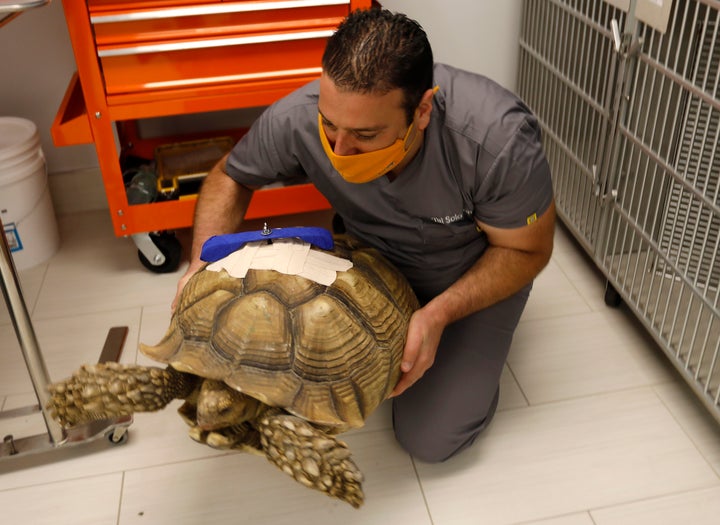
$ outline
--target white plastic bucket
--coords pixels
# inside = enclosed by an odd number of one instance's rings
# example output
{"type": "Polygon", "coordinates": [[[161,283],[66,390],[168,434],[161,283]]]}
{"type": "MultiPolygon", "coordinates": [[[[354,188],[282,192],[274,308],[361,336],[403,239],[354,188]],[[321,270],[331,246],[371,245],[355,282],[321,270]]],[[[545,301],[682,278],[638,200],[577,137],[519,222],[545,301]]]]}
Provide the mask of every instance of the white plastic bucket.
{"type": "Polygon", "coordinates": [[[46,167],[36,126],[30,121],[15,117],[0,117],[0,216],[4,225],[6,237],[17,269],[21,270],[35,266],[49,259],[57,250],[60,244],[59,232],[49,189],[46,167]]]}
{"type": "Polygon", "coordinates": [[[28,120],[16,117],[0,117],[0,165],[4,164],[6,160],[12,159],[27,152],[40,148],[40,138],[37,128],[33,122],[28,120]]]}

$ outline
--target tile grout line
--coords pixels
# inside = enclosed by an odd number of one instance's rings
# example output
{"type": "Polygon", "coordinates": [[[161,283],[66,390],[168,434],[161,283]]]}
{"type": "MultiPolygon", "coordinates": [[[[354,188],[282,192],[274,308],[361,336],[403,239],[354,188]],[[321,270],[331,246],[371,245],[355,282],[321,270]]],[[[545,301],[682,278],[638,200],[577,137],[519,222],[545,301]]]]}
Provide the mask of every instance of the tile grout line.
{"type": "Polygon", "coordinates": [[[70,313],[55,313],[38,317],[37,319],[33,318],[33,322],[62,320],[63,319],[84,316],[107,314],[134,310],[138,308],[160,306],[159,302],[158,304],[130,304],[117,308],[109,306],[105,309],[92,309],[69,312],[70,313]]]}
{"type": "Polygon", "coordinates": [[[509,363],[510,362],[506,362],[506,365],[511,375],[522,395],[525,401],[527,406],[532,406],[529,399],[524,390],[520,382],[509,363]]]}
{"type": "Polygon", "coordinates": [[[501,412],[507,412],[551,406],[555,404],[562,403],[579,401],[593,398],[610,396],[622,393],[637,391],[648,390],[652,391],[654,395],[658,395],[654,392],[654,387],[671,383],[659,383],[657,384],[635,385],[631,385],[616,389],[592,392],[538,402],[532,403],[528,402],[528,406],[506,408],[498,411],[501,412]]]}
{"type": "Polygon", "coordinates": [[[41,296],[47,279],[47,275],[51,262],[45,264],[44,268],[38,289],[38,291],[31,306],[27,303],[27,299],[21,285],[21,292],[25,301],[28,313],[31,319],[31,323],[34,323],[34,316],[36,308],[41,296]]]}
{"type": "Polygon", "coordinates": [[[422,496],[428,516],[431,525],[434,525],[434,521],[430,510],[429,505],[422,482],[421,478],[418,471],[415,458],[410,454],[410,458],[422,496]]]}
{"type": "MultiPolygon", "coordinates": [[[[37,483],[27,483],[0,489],[0,493],[7,492],[35,487],[48,486],[55,484],[85,480],[117,474],[122,474],[124,480],[125,473],[134,472],[138,472],[143,470],[169,466],[182,465],[226,456],[234,452],[229,452],[213,455],[196,457],[179,460],[147,465],[133,467],[128,469],[118,469],[99,472],[92,474],[80,475],[76,477],[71,477],[63,478],[51,481],[45,481],[37,483]]],[[[103,450],[89,452],[93,454],[101,454],[105,451],[103,450]]],[[[71,461],[85,456],[81,455],[76,458],[70,458],[63,461],[71,461]]],[[[7,472],[0,470],[0,475],[7,473],[7,472]]],[[[43,463],[38,466],[43,466],[47,464],[43,463]]],[[[20,467],[21,470],[26,467],[20,467]]]]}
{"type": "Polygon", "coordinates": [[[596,522],[592,515],[592,512],[619,508],[626,506],[651,502],[677,496],[689,495],[698,492],[711,490],[719,488],[716,484],[711,486],[707,486],[690,488],[679,491],[670,492],[655,494],[650,497],[647,497],[624,501],[613,505],[605,505],[589,509],[586,510],[594,524],[596,522]]]}
{"type": "MultiPolygon", "coordinates": [[[[682,422],[677,418],[675,413],[662,397],[657,390],[657,386],[662,386],[660,385],[652,385],[651,387],[654,394],[671,417],[682,431],[682,432],[692,444],[695,449],[718,479],[720,482],[720,471],[713,465],[700,448],[692,436],[687,430],[682,422]]],[[[674,383],[682,388],[682,383],[674,383]]],[[[691,399],[691,402],[696,403],[696,399],[691,399]]],[[[699,406],[698,408],[705,410],[705,407],[699,406]]],[[[688,395],[685,392],[684,395],[688,395]]]]}
{"type": "Polygon", "coordinates": [[[520,522],[516,522],[507,525],[532,525],[550,520],[554,520],[558,518],[570,517],[579,514],[586,514],[592,523],[596,525],[595,522],[590,514],[591,509],[573,511],[566,513],[550,516],[540,517],[540,521],[535,518],[528,520],[524,520],[520,522]]]}
{"type": "MultiPolygon", "coordinates": [[[[577,285],[576,283],[576,279],[572,279],[570,275],[566,271],[563,264],[559,260],[555,259],[554,260],[560,271],[570,284],[575,292],[576,292],[583,302],[590,310],[592,312],[598,311],[588,300],[577,285]]],[[[591,270],[596,270],[600,272],[599,277],[606,279],[600,270],[595,266],[594,268],[592,265],[588,264],[591,270]]]]}
{"type": "Polygon", "coordinates": [[[125,476],[125,471],[122,471],[121,475],[120,486],[120,492],[118,501],[117,514],[116,525],[120,525],[121,516],[122,508],[122,504],[124,492],[125,476]]]}

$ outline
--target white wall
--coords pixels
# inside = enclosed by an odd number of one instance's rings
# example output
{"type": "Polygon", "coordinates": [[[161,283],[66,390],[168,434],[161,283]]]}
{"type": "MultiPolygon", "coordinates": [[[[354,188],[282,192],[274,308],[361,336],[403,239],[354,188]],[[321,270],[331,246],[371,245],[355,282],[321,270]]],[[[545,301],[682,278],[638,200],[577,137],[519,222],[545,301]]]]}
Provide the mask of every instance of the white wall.
{"type": "Polygon", "coordinates": [[[421,24],[427,33],[433,49],[435,60],[441,62],[486,75],[509,89],[514,90],[516,80],[522,1],[518,0],[383,0],[382,5],[388,9],[406,14],[421,24]]]}
{"type": "MultiPolygon", "coordinates": [[[[61,212],[104,206],[102,185],[97,172],[97,158],[92,144],[57,148],[51,142],[50,127],[75,67],[73,55],[60,0],[54,0],[47,6],[31,10],[0,28],[0,114],[30,119],[38,125],[47,162],[56,208],[61,212]]],[[[510,89],[515,87],[521,5],[521,0],[385,0],[382,4],[390,10],[403,12],[416,20],[427,30],[437,60],[487,75],[510,89]]]]}
{"type": "Polygon", "coordinates": [[[75,69],[75,64],[61,1],[53,0],[49,5],[27,11],[0,28],[0,115],[26,118],[35,122],[41,134],[43,148],[50,171],[64,171],[98,165],[93,145],[61,148],[54,148],[50,135],[50,127],[62,99],[68,83],[75,69]]]}

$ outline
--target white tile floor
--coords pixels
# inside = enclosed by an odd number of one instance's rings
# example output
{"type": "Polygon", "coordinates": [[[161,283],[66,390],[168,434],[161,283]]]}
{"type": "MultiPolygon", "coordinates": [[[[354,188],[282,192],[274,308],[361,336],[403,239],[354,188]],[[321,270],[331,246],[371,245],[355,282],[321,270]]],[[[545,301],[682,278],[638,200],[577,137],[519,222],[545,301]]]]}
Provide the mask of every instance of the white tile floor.
{"type": "MultiPolygon", "coordinates": [[[[501,388],[501,403],[494,423],[472,449],[442,465],[428,465],[415,461],[400,449],[391,435],[388,406],[383,405],[362,430],[349,434],[346,439],[365,474],[366,505],[358,511],[298,485],[258,457],[237,453],[221,453],[192,442],[172,407],[160,413],[136,415],[127,444],[87,454],[73,451],[75,458],[49,463],[18,459],[0,461],[0,522],[4,524],[274,524],[416,524],[657,525],[670,524],[717,525],[720,514],[720,425],[701,407],[659,351],[625,309],[609,310],[603,303],[603,280],[562,228],[558,230],[553,261],[540,276],[517,333],[501,388]]],[[[49,262],[21,273],[24,292],[51,377],[59,379],[98,356],[109,327],[120,325],[130,327],[123,361],[148,361],[135,351],[139,341],[155,343],[165,330],[178,274],[155,275],[140,267],[131,241],[114,238],[106,212],[86,212],[59,217],[63,247],[49,262]]],[[[7,312],[0,309],[0,406],[7,409],[30,404],[35,400],[7,312]]],[[[0,435],[28,436],[43,430],[39,415],[0,421],[0,435]]]]}

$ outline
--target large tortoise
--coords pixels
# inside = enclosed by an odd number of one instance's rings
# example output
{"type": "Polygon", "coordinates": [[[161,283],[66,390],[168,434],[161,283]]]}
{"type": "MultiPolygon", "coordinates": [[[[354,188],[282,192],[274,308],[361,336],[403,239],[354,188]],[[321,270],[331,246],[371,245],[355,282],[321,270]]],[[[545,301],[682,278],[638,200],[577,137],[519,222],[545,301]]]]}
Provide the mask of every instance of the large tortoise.
{"type": "Polygon", "coordinates": [[[419,305],[405,278],[375,250],[362,247],[346,236],[337,236],[332,254],[352,261],[352,268],[339,274],[329,287],[301,277],[270,270],[249,270],[244,278],[231,277],[226,271],[200,271],[189,280],[180,297],[168,331],[157,346],[140,345],[143,354],[168,365],[166,369],[113,363],[84,366],[69,379],[51,386],[50,410],[63,425],[70,426],[87,421],[163,409],[173,398],[186,400],[179,410],[195,440],[217,448],[238,449],[259,453],[304,485],[318,489],[358,507],[363,503],[362,475],[351,458],[346,444],[332,436],[363,425],[366,418],[392,391],[400,375],[399,367],[411,314],[419,305]]]}

